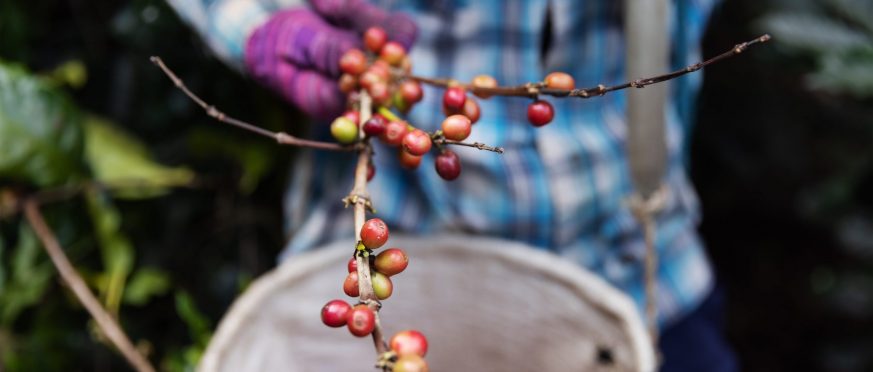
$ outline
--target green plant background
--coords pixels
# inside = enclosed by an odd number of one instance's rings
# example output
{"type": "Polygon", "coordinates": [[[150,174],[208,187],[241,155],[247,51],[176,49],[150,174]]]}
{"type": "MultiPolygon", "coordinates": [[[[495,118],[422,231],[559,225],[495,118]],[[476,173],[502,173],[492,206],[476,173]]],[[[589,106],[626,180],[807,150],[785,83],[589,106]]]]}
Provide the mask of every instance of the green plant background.
{"type": "MultiPolygon", "coordinates": [[[[192,88],[229,113],[270,128],[298,133],[306,128],[305,119],[268,92],[218,62],[162,1],[10,1],[0,4],[0,371],[102,371],[127,369],[125,363],[102,343],[86,313],[63,287],[32,232],[17,213],[6,213],[14,196],[49,190],[80,190],[77,196],[45,207],[46,215],[76,267],[137,343],[162,370],[192,370],[223,312],[253,278],[271,268],[283,243],[281,201],[293,150],[215,123],[177,91],[147,59],[160,54],[192,88]]],[[[705,208],[701,230],[727,295],[727,332],[745,370],[873,371],[873,187],[873,16],[873,2],[862,0],[738,0],[725,2],[716,12],[704,45],[709,56],[765,31],[774,34],[773,44],[706,70],[691,147],[691,171],[705,208]]]]}

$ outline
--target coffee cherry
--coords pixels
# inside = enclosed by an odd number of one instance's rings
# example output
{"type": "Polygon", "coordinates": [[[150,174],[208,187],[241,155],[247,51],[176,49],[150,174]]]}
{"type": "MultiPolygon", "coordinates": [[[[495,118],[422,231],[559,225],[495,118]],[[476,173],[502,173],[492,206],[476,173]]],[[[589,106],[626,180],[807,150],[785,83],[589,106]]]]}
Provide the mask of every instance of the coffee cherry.
{"type": "Polygon", "coordinates": [[[348,273],[357,272],[357,261],[355,256],[351,257],[347,264],[348,273]]]}
{"type": "Polygon", "coordinates": [[[423,91],[420,84],[416,81],[410,80],[406,80],[400,84],[399,90],[402,97],[405,102],[412,104],[419,102],[423,97],[423,91]]]}
{"type": "Polygon", "coordinates": [[[443,134],[447,139],[461,141],[465,139],[470,135],[471,129],[471,120],[467,117],[463,115],[453,115],[448,117],[442,122],[441,127],[443,134]]]}
{"type": "Polygon", "coordinates": [[[396,248],[390,248],[377,255],[374,262],[374,266],[375,270],[390,277],[404,271],[408,264],[408,257],[402,249],[396,248]]]}
{"type": "Polygon", "coordinates": [[[338,81],[338,85],[339,89],[342,93],[349,93],[357,89],[358,85],[358,80],[355,76],[345,73],[343,73],[340,77],[338,81]]]}
{"type": "Polygon", "coordinates": [[[348,315],[347,324],[349,331],[354,335],[358,337],[363,337],[368,335],[375,329],[375,314],[366,304],[359,304],[352,308],[348,315]]]}
{"type": "Polygon", "coordinates": [[[538,100],[532,103],[528,106],[527,115],[530,122],[536,127],[541,127],[551,122],[554,116],[554,110],[552,106],[548,101],[538,100]]]}
{"type": "Polygon", "coordinates": [[[365,71],[367,67],[367,60],[365,54],[361,50],[352,48],[345,52],[341,57],[339,61],[340,69],[345,73],[352,75],[358,75],[365,71]]]}
{"type": "Polygon", "coordinates": [[[573,77],[566,73],[562,72],[552,72],[546,76],[544,80],[546,87],[550,88],[557,89],[571,90],[575,88],[575,82],[573,77]]]}
{"type": "Polygon", "coordinates": [[[399,67],[404,73],[409,74],[411,71],[412,66],[411,61],[408,55],[403,58],[403,59],[400,64],[399,67]]]}
{"type": "Polygon", "coordinates": [[[358,126],[351,120],[344,116],[340,116],[333,121],[330,128],[331,133],[337,141],[343,144],[349,144],[355,142],[358,138],[358,126]]]}
{"type": "Polygon", "coordinates": [[[389,341],[389,347],[400,357],[408,355],[416,355],[420,357],[424,357],[427,351],[428,345],[426,338],[421,332],[414,330],[407,330],[396,333],[389,341]]]}
{"type": "Polygon", "coordinates": [[[367,49],[375,53],[379,53],[379,52],[386,42],[388,37],[386,31],[380,27],[369,27],[365,32],[363,38],[364,44],[367,49]]]}
{"type": "Polygon", "coordinates": [[[457,178],[461,172],[461,165],[459,157],[455,153],[445,148],[435,159],[435,167],[437,172],[440,177],[448,181],[451,181],[457,178]]]}
{"type": "Polygon", "coordinates": [[[373,218],[368,220],[364,223],[360,233],[361,241],[367,249],[376,249],[384,245],[389,236],[389,230],[386,224],[380,218],[373,218]]]}
{"type": "MultiPolygon", "coordinates": [[[[497,80],[488,75],[478,75],[472,79],[472,84],[474,87],[489,88],[494,88],[498,86],[497,80]]],[[[492,95],[480,92],[474,92],[475,95],[483,99],[488,98],[492,95]]]]}
{"type": "Polygon", "coordinates": [[[356,110],[346,110],[342,115],[342,116],[347,118],[353,122],[357,125],[359,124],[360,120],[360,112],[356,110]]]}
{"type": "Polygon", "coordinates": [[[349,272],[344,281],[343,286],[344,293],[351,297],[359,297],[359,280],[357,271],[352,271],[354,272],[349,272]]]}
{"type": "Polygon", "coordinates": [[[373,115],[370,119],[365,122],[363,128],[364,133],[368,136],[377,137],[381,135],[385,132],[386,126],[386,119],[380,115],[373,115]]]}
{"type": "Polygon", "coordinates": [[[443,105],[444,109],[450,112],[457,112],[463,109],[466,98],[466,93],[463,87],[454,86],[448,88],[444,91],[443,100],[443,105]]]}
{"type": "Polygon", "coordinates": [[[374,293],[379,300],[383,300],[389,298],[393,292],[393,283],[387,275],[375,271],[371,273],[371,277],[374,293]]]}
{"type": "Polygon", "coordinates": [[[397,359],[392,370],[394,372],[429,372],[428,366],[424,359],[418,355],[410,354],[411,355],[406,355],[397,359]]]}
{"type": "Polygon", "coordinates": [[[479,120],[480,116],[480,109],[479,105],[476,100],[472,98],[468,98],[464,104],[464,108],[461,113],[470,120],[471,124],[475,124],[479,120]]]}
{"type": "Polygon", "coordinates": [[[380,82],[386,82],[378,73],[369,70],[360,75],[359,82],[360,86],[366,89],[370,88],[373,85],[380,82]]]}
{"type": "Polygon", "coordinates": [[[398,146],[402,144],[404,138],[409,131],[406,123],[398,121],[391,121],[386,124],[385,132],[380,136],[380,140],[381,140],[388,145],[393,146],[398,146]]]}
{"type": "Polygon", "coordinates": [[[391,66],[386,62],[382,60],[377,60],[366,70],[372,72],[378,76],[384,81],[390,80],[391,74],[390,69],[391,71],[391,66]]]}
{"type": "Polygon", "coordinates": [[[405,151],[413,155],[421,156],[427,153],[431,149],[432,143],[430,136],[425,132],[419,129],[415,129],[404,136],[402,144],[405,151]]]}
{"type": "Polygon", "coordinates": [[[408,170],[413,170],[419,167],[423,157],[410,154],[408,152],[400,150],[399,158],[401,167],[408,170]]]}
{"type": "Polygon", "coordinates": [[[388,41],[382,48],[380,52],[380,59],[384,60],[393,66],[399,66],[403,60],[406,55],[406,51],[404,47],[400,44],[393,41],[388,41]]]}
{"type": "Polygon", "coordinates": [[[321,311],[321,318],[324,324],[330,327],[340,327],[346,325],[348,315],[351,310],[351,306],[346,301],[335,299],[324,305],[321,311]]]}
{"type": "Polygon", "coordinates": [[[366,178],[367,178],[367,182],[371,181],[375,175],[376,171],[376,170],[375,166],[371,163],[368,163],[367,173],[366,178]]]}
{"type": "Polygon", "coordinates": [[[370,85],[367,90],[371,97],[374,104],[381,106],[390,101],[391,96],[391,92],[386,82],[379,81],[370,85]]]}

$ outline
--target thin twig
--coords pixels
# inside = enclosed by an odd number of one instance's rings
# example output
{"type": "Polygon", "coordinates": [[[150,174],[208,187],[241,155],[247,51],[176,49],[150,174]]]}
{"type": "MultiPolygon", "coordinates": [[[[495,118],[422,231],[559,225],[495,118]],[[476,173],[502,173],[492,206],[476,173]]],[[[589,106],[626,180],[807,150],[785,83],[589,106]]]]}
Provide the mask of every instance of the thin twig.
{"type": "Polygon", "coordinates": [[[475,148],[481,150],[494,152],[500,154],[504,153],[504,148],[500,147],[490,146],[483,143],[477,142],[471,143],[447,139],[443,137],[441,137],[434,140],[434,143],[438,145],[453,145],[469,147],[475,148]]]}
{"type": "Polygon", "coordinates": [[[601,84],[594,87],[570,90],[546,88],[543,83],[531,83],[515,86],[487,88],[459,82],[453,79],[432,78],[410,75],[405,77],[427,84],[440,87],[460,86],[475,94],[482,94],[488,96],[517,96],[535,98],[541,95],[546,95],[558,97],[575,97],[585,99],[603,95],[610,92],[630,88],[640,88],[672,79],[701,69],[709,65],[739,54],[754,45],[770,41],[770,35],[766,34],[755,39],[736,45],[730,50],[704,61],[693,64],[679,70],[658,76],[640,79],[613,86],[608,86],[601,84]]]}
{"type": "Polygon", "coordinates": [[[646,249],[644,267],[645,313],[648,330],[653,345],[657,345],[659,336],[657,320],[657,290],[658,280],[657,276],[658,256],[655,245],[656,229],[656,216],[664,207],[669,189],[663,185],[647,198],[636,192],[630,197],[629,204],[631,211],[642,227],[646,249]]]}
{"type": "Polygon", "coordinates": [[[314,148],[325,150],[338,151],[354,151],[359,149],[359,146],[355,145],[348,146],[327,142],[302,139],[283,132],[275,132],[267,130],[252,124],[229,116],[219,110],[214,106],[209,104],[192,92],[176,74],[168,67],[165,64],[160,57],[153,56],[149,59],[163,71],[168,78],[174,83],[174,85],[199,106],[204,109],[207,115],[219,121],[245,130],[260,135],[274,139],[280,144],[314,148]]]}
{"type": "Polygon", "coordinates": [[[153,372],[156,370],[145,357],[137,351],[133,344],[116,321],[100,304],[82,278],[74,268],[63,251],[55,235],[45,221],[36,201],[29,199],[24,202],[24,210],[26,218],[43,245],[47,253],[63,279],[80,302],[91,315],[104,334],[135,369],[141,372],[153,372]]]}

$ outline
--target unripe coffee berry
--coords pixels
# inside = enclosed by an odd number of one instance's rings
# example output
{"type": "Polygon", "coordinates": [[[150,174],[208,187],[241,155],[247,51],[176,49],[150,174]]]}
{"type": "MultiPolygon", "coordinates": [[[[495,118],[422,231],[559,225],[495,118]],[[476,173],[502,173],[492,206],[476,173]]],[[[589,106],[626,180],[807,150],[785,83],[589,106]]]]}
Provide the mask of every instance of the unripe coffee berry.
{"type": "Polygon", "coordinates": [[[358,138],[358,126],[351,120],[344,116],[340,116],[333,121],[330,127],[331,135],[339,142],[343,144],[349,144],[355,142],[358,138]]]}
{"type": "MultiPolygon", "coordinates": [[[[486,88],[494,88],[498,86],[497,80],[488,75],[479,75],[474,77],[471,84],[475,87],[486,88]]],[[[488,98],[492,95],[482,92],[474,91],[475,95],[481,98],[488,98]]]]}
{"type": "Polygon", "coordinates": [[[575,88],[575,82],[573,77],[566,73],[562,72],[552,72],[546,76],[544,80],[546,87],[550,88],[557,89],[571,90],[575,88]]]}
{"type": "Polygon", "coordinates": [[[479,120],[480,116],[480,108],[478,103],[475,99],[469,98],[465,102],[462,112],[463,115],[470,119],[471,124],[475,124],[479,120]]]}
{"type": "Polygon", "coordinates": [[[375,270],[390,277],[404,271],[408,264],[408,257],[402,249],[396,248],[391,248],[382,252],[376,256],[374,263],[375,270]]]}
{"type": "Polygon", "coordinates": [[[402,143],[404,150],[413,155],[421,156],[427,153],[431,149],[432,143],[430,136],[425,132],[419,129],[415,129],[405,135],[402,143]]]}
{"type": "Polygon", "coordinates": [[[359,111],[355,110],[348,110],[344,112],[342,116],[347,118],[353,122],[357,125],[359,125],[360,119],[360,115],[359,111]]]}
{"type": "Polygon", "coordinates": [[[352,308],[348,315],[347,324],[349,331],[354,335],[358,337],[363,337],[369,335],[375,329],[375,314],[366,304],[359,304],[352,308]]]}
{"type": "Polygon", "coordinates": [[[389,341],[389,347],[399,356],[412,355],[416,355],[420,357],[424,357],[428,348],[428,344],[426,338],[421,332],[414,330],[407,330],[396,333],[389,341]]]}
{"type": "Polygon", "coordinates": [[[345,52],[341,57],[339,61],[340,69],[345,73],[352,75],[357,75],[363,73],[367,67],[367,60],[365,54],[361,50],[352,48],[345,52]]]}
{"type": "Polygon", "coordinates": [[[359,290],[359,282],[358,275],[357,271],[349,272],[343,283],[343,289],[344,293],[351,297],[357,297],[360,295],[359,290]]]}
{"type": "Polygon", "coordinates": [[[463,115],[451,115],[442,121],[441,127],[443,134],[447,139],[461,141],[465,139],[470,135],[471,129],[471,120],[467,117],[463,115]]]}
{"type": "Polygon", "coordinates": [[[346,301],[335,299],[324,305],[321,312],[321,318],[324,324],[330,327],[340,327],[346,325],[348,315],[351,310],[351,306],[346,301]]]}
{"type": "Polygon", "coordinates": [[[357,89],[358,85],[358,79],[354,76],[347,73],[343,73],[340,77],[338,81],[338,86],[339,90],[343,93],[349,93],[357,89]]]}
{"type": "Polygon", "coordinates": [[[421,357],[417,355],[412,354],[410,355],[406,355],[397,359],[392,370],[394,372],[429,372],[428,366],[425,360],[421,357]]]}
{"type": "Polygon", "coordinates": [[[389,235],[389,230],[386,224],[380,218],[373,218],[368,220],[364,223],[360,233],[361,241],[367,249],[376,249],[384,245],[388,239],[389,235]]]}
{"type": "Polygon", "coordinates": [[[554,116],[554,110],[552,106],[548,101],[538,100],[532,103],[528,106],[527,115],[531,124],[537,127],[541,127],[551,122],[554,116]]]}
{"type": "Polygon", "coordinates": [[[455,86],[447,88],[444,92],[443,99],[443,106],[446,111],[451,112],[458,112],[462,110],[464,106],[466,99],[466,93],[463,87],[455,86]]]}
{"type": "Polygon", "coordinates": [[[363,38],[365,47],[369,50],[377,54],[385,44],[387,42],[388,36],[386,32],[383,28],[376,26],[367,29],[364,34],[363,38]]]}
{"type": "Polygon", "coordinates": [[[381,140],[388,145],[393,146],[400,146],[402,143],[404,138],[408,132],[408,126],[406,123],[398,121],[391,121],[386,124],[386,128],[384,133],[380,136],[380,140],[381,140]]]}
{"type": "Polygon", "coordinates": [[[391,280],[387,275],[375,271],[371,273],[371,279],[373,287],[374,293],[379,300],[383,300],[389,298],[393,292],[393,284],[391,280]]]}
{"type": "Polygon", "coordinates": [[[459,157],[451,150],[445,149],[435,158],[435,167],[436,171],[440,177],[448,181],[451,181],[458,178],[461,172],[461,165],[459,157]]]}

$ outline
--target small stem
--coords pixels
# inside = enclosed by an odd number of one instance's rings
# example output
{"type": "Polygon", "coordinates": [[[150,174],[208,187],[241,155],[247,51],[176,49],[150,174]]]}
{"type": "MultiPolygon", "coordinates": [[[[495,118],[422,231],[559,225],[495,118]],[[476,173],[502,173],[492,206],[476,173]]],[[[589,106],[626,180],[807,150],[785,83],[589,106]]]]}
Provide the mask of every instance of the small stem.
{"type": "Polygon", "coordinates": [[[589,88],[568,90],[547,88],[541,83],[531,83],[515,86],[487,88],[474,86],[470,84],[461,83],[453,79],[437,78],[431,78],[412,75],[405,76],[406,78],[413,79],[426,84],[439,87],[460,86],[475,94],[479,94],[503,96],[515,96],[536,98],[540,95],[545,95],[557,97],[575,97],[585,99],[603,95],[607,93],[628,88],[640,88],[672,79],[701,69],[705,67],[741,53],[750,47],[770,40],[770,35],[766,34],[755,39],[736,45],[730,50],[704,61],[693,64],[679,70],[658,76],[640,79],[613,86],[608,86],[601,84],[589,88]]]}
{"type": "Polygon", "coordinates": [[[471,143],[447,139],[443,137],[441,137],[434,140],[434,143],[438,145],[453,145],[469,147],[476,148],[480,150],[491,151],[500,154],[504,153],[504,149],[501,147],[490,146],[483,143],[477,142],[471,143]]]}
{"type": "Polygon", "coordinates": [[[82,278],[74,268],[63,251],[55,235],[45,221],[36,201],[29,199],[24,202],[24,211],[26,217],[60,275],[80,302],[91,315],[104,334],[127,360],[130,365],[140,372],[153,372],[156,370],[145,357],[137,351],[133,344],[116,321],[99,303],[82,278]]]}
{"type": "Polygon", "coordinates": [[[176,74],[164,63],[160,57],[153,56],[149,59],[163,71],[168,78],[174,83],[174,85],[199,106],[204,109],[207,115],[219,121],[245,130],[256,134],[274,139],[280,144],[314,148],[318,149],[336,151],[354,151],[359,148],[356,146],[346,146],[334,143],[302,139],[283,132],[275,132],[261,128],[255,125],[229,116],[206,102],[201,98],[192,92],[176,74]]]}

